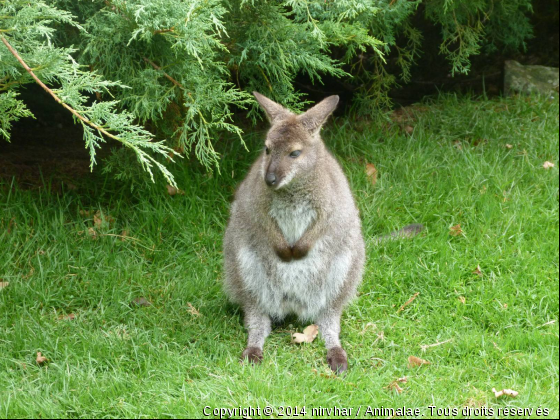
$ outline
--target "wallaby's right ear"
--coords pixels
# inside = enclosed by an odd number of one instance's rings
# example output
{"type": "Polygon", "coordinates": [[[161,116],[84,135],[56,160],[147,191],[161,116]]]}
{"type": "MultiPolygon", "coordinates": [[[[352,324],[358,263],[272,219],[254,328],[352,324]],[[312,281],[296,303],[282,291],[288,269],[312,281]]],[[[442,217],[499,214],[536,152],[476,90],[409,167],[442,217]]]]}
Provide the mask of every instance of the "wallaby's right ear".
{"type": "Polygon", "coordinates": [[[265,112],[269,121],[272,123],[279,120],[284,119],[293,113],[283,107],[279,104],[269,99],[263,95],[255,91],[253,94],[265,112]]]}

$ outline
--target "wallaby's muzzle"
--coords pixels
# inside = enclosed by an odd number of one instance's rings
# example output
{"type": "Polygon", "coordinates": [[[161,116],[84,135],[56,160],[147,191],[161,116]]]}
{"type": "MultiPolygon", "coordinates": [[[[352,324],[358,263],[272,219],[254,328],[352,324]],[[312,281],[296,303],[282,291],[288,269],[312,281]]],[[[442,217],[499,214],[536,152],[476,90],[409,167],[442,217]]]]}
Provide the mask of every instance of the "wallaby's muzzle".
{"type": "Polygon", "coordinates": [[[277,183],[277,178],[275,174],[270,172],[268,173],[267,173],[265,177],[265,181],[268,186],[275,186],[277,183]]]}

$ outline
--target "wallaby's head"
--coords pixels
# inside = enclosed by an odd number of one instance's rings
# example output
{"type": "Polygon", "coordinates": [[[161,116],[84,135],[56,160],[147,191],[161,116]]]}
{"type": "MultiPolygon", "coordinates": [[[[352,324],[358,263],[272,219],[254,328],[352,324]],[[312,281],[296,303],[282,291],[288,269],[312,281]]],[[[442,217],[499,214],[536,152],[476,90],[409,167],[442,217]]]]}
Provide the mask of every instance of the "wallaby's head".
{"type": "Polygon", "coordinates": [[[338,104],[339,96],[328,97],[303,114],[297,115],[257,92],[253,92],[257,100],[266,113],[271,126],[266,138],[262,172],[264,180],[269,187],[275,189],[280,189],[286,186],[293,180],[299,178],[313,169],[324,146],[319,134],[322,126],[338,104]]]}

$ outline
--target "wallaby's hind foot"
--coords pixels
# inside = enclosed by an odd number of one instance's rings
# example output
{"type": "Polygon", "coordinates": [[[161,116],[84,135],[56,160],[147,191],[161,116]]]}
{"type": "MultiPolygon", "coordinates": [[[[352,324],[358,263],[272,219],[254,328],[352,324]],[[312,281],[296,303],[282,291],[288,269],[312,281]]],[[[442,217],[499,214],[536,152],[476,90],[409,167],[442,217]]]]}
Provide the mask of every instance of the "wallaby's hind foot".
{"type": "Polygon", "coordinates": [[[343,372],[347,371],[348,367],[347,359],[347,355],[345,351],[342,347],[334,347],[329,349],[327,353],[327,361],[331,369],[338,375],[342,374],[343,372]]]}
{"type": "Polygon", "coordinates": [[[259,364],[262,362],[263,358],[263,353],[261,349],[257,347],[248,347],[243,351],[242,355],[241,360],[242,363],[246,361],[247,361],[252,364],[259,364]]]}

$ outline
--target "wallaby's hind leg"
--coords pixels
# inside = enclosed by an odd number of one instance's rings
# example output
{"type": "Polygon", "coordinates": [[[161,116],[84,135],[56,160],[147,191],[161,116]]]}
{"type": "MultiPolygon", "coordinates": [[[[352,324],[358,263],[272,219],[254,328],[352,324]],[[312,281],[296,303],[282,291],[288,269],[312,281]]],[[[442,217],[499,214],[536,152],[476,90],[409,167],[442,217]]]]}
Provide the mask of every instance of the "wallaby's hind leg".
{"type": "Polygon", "coordinates": [[[327,350],[327,361],[330,367],[335,373],[340,374],[348,369],[347,358],[346,352],[341,346],[339,337],[340,331],[340,325],[341,311],[337,310],[332,310],[322,315],[317,322],[327,350]]]}
{"type": "Polygon", "coordinates": [[[242,354],[242,361],[248,360],[251,363],[260,363],[263,358],[263,352],[262,352],[265,340],[271,332],[271,322],[270,317],[257,309],[252,307],[245,307],[245,325],[248,331],[248,343],[246,348],[242,354]]]}
{"type": "Polygon", "coordinates": [[[344,372],[348,369],[347,354],[341,345],[339,337],[341,328],[340,323],[343,306],[355,295],[357,287],[361,280],[363,270],[364,252],[364,248],[357,248],[352,266],[347,274],[344,286],[338,297],[332,304],[317,320],[320,332],[324,340],[327,351],[327,361],[330,367],[335,373],[340,374],[344,372]]]}

